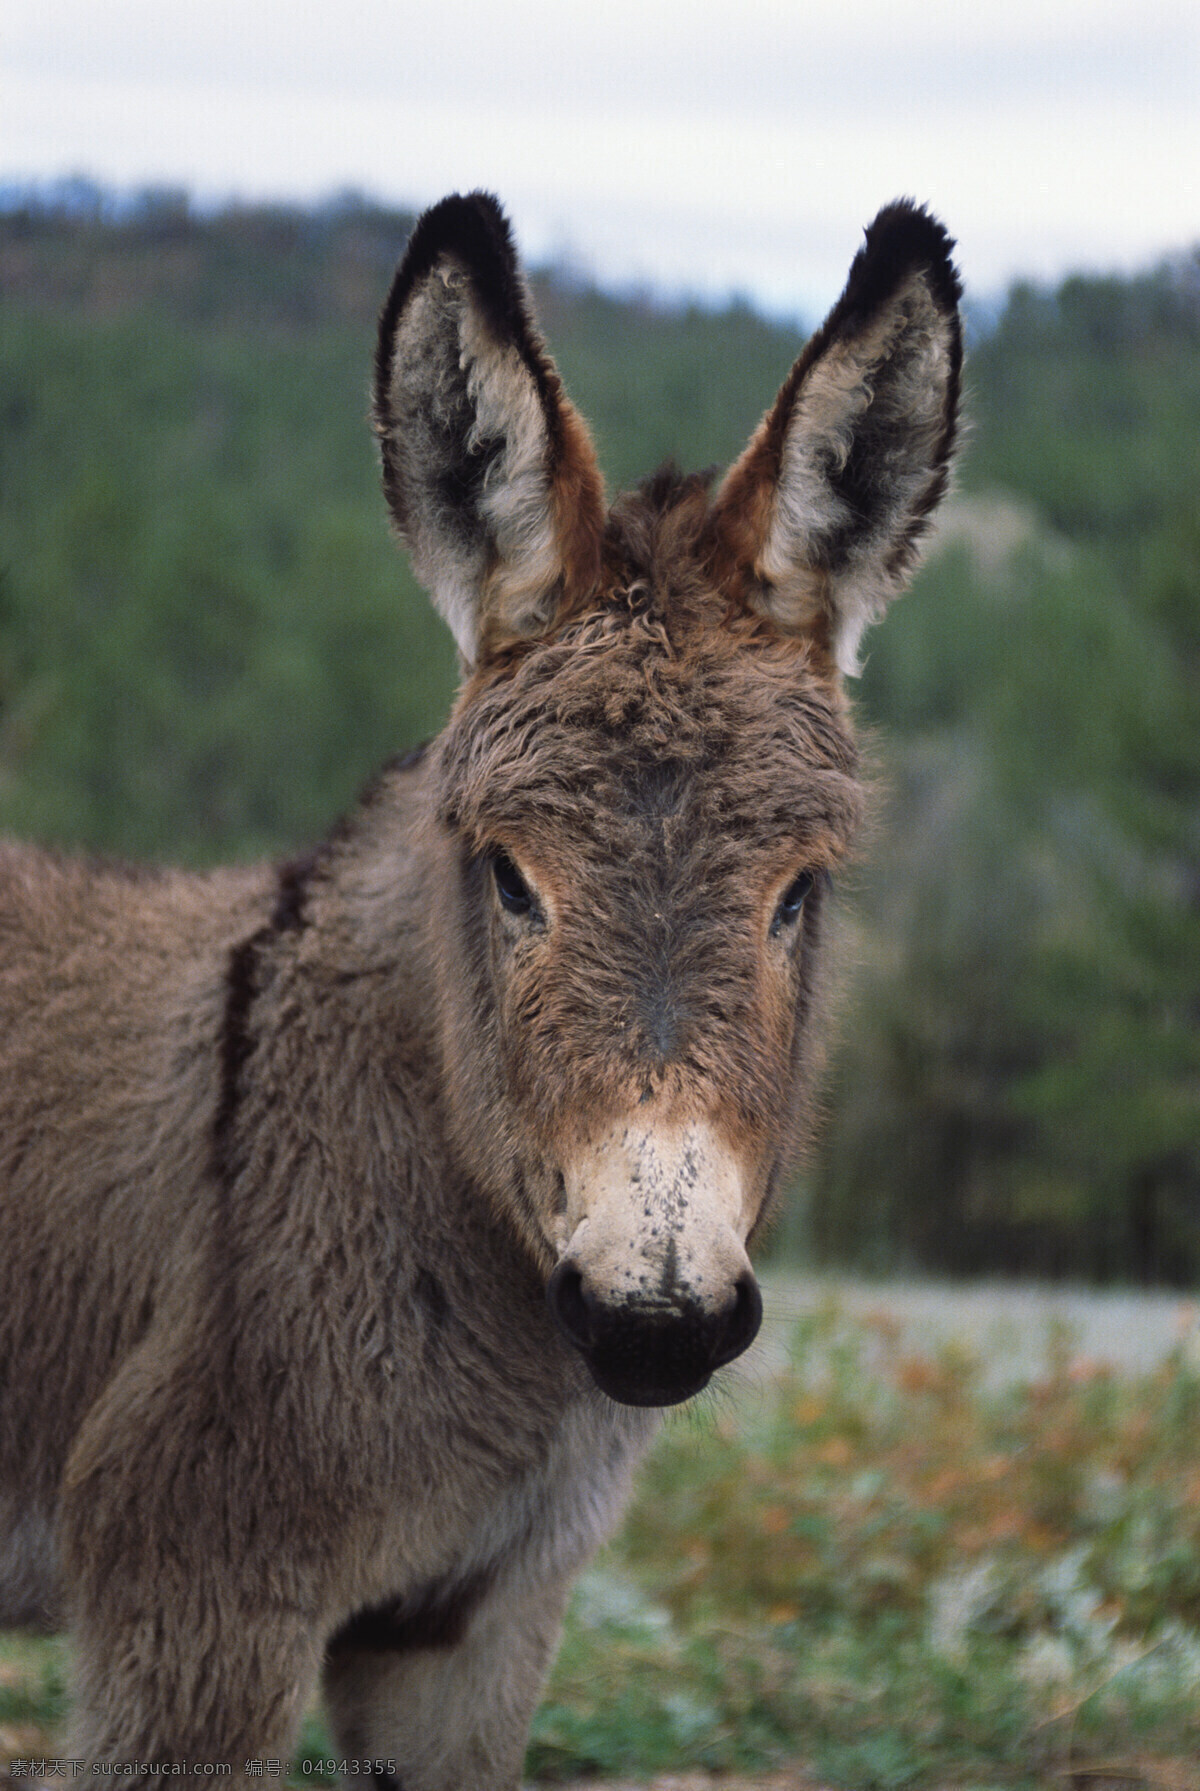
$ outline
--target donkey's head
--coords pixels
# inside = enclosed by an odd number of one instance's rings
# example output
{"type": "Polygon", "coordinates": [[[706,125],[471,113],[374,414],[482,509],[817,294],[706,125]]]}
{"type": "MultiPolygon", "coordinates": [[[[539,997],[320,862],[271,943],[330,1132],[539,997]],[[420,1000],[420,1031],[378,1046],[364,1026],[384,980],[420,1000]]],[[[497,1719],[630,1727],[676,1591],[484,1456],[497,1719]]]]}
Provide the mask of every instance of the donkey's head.
{"type": "Polygon", "coordinates": [[[707,480],[661,473],[606,514],[594,452],[541,341],[503,215],[488,196],[447,199],[419,221],[382,316],[374,401],[386,493],[417,570],[457,637],[467,677],[436,759],[441,837],[457,893],[439,922],[447,1117],[460,1163],[507,1213],[547,1275],[552,1314],[606,1393],[628,1404],[670,1404],[691,1396],[754,1338],[762,1307],[746,1252],[811,1121],[821,913],[830,876],[849,851],[862,803],[841,677],[855,668],[860,634],[904,583],[926,522],[944,489],[954,440],[961,353],[952,244],[934,219],[907,202],[887,208],[869,229],[842,298],[795,365],[746,450],[711,497],[707,480]]]}

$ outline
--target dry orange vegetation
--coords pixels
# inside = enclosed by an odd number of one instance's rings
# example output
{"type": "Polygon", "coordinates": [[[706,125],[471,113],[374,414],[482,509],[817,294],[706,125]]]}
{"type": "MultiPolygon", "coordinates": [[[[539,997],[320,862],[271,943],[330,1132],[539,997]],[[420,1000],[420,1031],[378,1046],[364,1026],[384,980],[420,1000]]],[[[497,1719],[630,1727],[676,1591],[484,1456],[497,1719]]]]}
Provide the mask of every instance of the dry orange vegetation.
{"type": "MultiPolygon", "coordinates": [[[[728,1405],[714,1399],[670,1422],[625,1531],[582,1585],[536,1729],[528,1770],[541,1782],[643,1782],[657,1770],[657,1791],[823,1791],[824,1786],[863,1791],[1200,1791],[1200,1368],[1191,1326],[1177,1349],[1150,1370],[1131,1372],[1076,1353],[1064,1328],[1051,1333],[1035,1377],[997,1386],[978,1355],[961,1342],[921,1350],[885,1311],[853,1321],[831,1306],[799,1325],[789,1362],[728,1405]]],[[[52,1753],[61,1723],[62,1660],[57,1646],[0,1637],[0,1761],[52,1753]]],[[[304,1739],[320,1753],[320,1729],[311,1723],[304,1739]]]]}

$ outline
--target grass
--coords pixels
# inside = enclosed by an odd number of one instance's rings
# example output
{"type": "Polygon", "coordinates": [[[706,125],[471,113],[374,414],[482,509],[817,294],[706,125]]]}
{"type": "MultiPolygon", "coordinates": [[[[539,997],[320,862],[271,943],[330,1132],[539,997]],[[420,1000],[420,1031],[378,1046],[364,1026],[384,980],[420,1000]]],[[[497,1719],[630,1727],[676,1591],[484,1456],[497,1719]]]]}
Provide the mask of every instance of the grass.
{"type": "Polygon", "coordinates": [[[535,1733],[529,1767],[542,1775],[691,1766],[757,1769],[800,1757],[831,1782],[871,1791],[946,1781],[1032,1785],[1069,1766],[1147,1753],[1200,1757],[1200,1365],[1182,1347],[1152,1373],[1129,1377],[1074,1355],[1062,1329],[1051,1333],[1042,1370],[1031,1382],[994,1388],[970,1349],[950,1343],[934,1354],[912,1353],[889,1318],[849,1321],[832,1306],[798,1326],[789,1361],[744,1413],[717,1408],[670,1424],[622,1534],[583,1582],[535,1733]]]}
{"type": "MultiPolygon", "coordinates": [[[[1041,1370],[1030,1380],[998,1387],[969,1348],[950,1342],[929,1353],[913,1349],[889,1317],[849,1317],[833,1304],[798,1324],[786,1366],[735,1404],[713,1399],[670,1420],[622,1534],[582,1579],[532,1739],[527,1772],[540,1780],[689,1769],[762,1770],[800,1759],[827,1783],[870,1791],[941,1785],[1027,1789],[1088,1765],[1165,1756],[1185,1764],[1200,1759],[1200,1359],[1184,1344],[1151,1372],[1122,1373],[1077,1355],[1061,1327],[1049,1335],[1041,1370]]],[[[61,1647],[0,1638],[0,1755],[51,1752],[63,1710],[61,1647]]],[[[317,1718],[303,1736],[310,1756],[328,1752],[317,1718]]]]}

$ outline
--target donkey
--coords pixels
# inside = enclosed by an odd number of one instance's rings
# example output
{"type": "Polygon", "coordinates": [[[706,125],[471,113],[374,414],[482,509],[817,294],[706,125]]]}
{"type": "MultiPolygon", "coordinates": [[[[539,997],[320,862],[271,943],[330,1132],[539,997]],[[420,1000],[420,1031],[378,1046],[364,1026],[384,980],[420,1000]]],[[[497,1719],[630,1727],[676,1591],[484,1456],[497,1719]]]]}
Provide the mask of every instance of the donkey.
{"type": "Polygon", "coordinates": [[[346,1773],[414,1791],[511,1791],[573,1578],[614,1524],[662,1408],[693,1397],[754,1338],[762,1307],[748,1255],[811,1128],[820,1042],[822,927],[829,877],[850,851],[863,800],[842,676],[855,671],[860,634],[901,586],[949,474],[960,380],[959,286],[945,229],[910,201],[887,207],[869,228],[842,296],[720,487],[666,469],[606,512],[595,454],[541,340],[504,214],[487,194],[447,198],[417,223],[383,310],[375,365],[374,416],[391,516],[460,648],[464,682],[442,736],[388,766],[322,846],[290,864],[190,874],[86,864],[15,844],[0,852],[0,1622],[71,1628],[76,1662],[70,1756],[89,1763],[225,1762],[238,1778],[290,1750],[305,1703],[320,1686],[346,1773]]]}

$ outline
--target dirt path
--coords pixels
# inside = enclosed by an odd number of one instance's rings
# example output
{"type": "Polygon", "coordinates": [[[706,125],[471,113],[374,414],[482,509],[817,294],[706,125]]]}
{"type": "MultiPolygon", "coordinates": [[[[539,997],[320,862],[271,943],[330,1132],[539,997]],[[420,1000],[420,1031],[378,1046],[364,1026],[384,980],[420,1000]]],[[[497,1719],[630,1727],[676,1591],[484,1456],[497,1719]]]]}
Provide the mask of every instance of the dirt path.
{"type": "Polygon", "coordinates": [[[857,1319],[885,1315],[899,1326],[905,1346],[927,1352],[952,1341],[975,1349],[990,1376],[999,1381],[1032,1377],[1044,1368],[1048,1341],[1056,1325],[1064,1327],[1074,1354],[1130,1372],[1149,1372],[1181,1343],[1200,1365],[1200,1303],[1193,1297],[1164,1292],[1104,1291],[1018,1282],[960,1284],[913,1280],[872,1281],[850,1277],[768,1273],[763,1278],[765,1320],[762,1338],[749,1359],[746,1373],[767,1372],[782,1360],[790,1334],[800,1317],[831,1303],[857,1319]]]}

